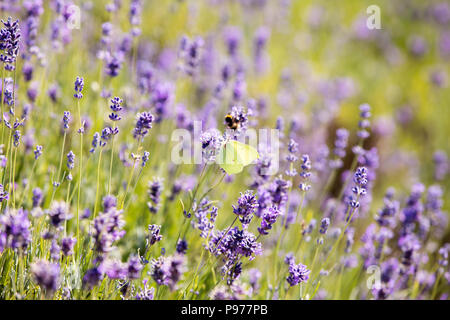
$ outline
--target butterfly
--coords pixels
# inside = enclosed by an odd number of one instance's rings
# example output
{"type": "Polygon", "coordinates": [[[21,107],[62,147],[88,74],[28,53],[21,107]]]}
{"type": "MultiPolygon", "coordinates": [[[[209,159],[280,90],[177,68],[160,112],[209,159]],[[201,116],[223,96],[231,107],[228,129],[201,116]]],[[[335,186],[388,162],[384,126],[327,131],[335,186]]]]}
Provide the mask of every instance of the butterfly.
{"type": "Polygon", "coordinates": [[[250,146],[235,140],[229,140],[223,145],[218,154],[216,161],[223,170],[229,175],[234,174],[240,173],[244,167],[250,164],[255,160],[259,158],[259,155],[256,149],[250,146]]]}

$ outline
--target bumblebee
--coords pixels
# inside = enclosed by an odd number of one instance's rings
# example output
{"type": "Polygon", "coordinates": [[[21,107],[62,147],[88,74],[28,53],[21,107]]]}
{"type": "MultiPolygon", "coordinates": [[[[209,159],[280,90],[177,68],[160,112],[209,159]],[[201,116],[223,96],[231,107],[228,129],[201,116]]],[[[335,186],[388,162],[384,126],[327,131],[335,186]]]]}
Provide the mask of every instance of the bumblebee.
{"type": "Polygon", "coordinates": [[[239,121],[235,116],[234,118],[231,114],[227,114],[225,117],[225,122],[228,128],[235,130],[239,128],[239,121]]]}

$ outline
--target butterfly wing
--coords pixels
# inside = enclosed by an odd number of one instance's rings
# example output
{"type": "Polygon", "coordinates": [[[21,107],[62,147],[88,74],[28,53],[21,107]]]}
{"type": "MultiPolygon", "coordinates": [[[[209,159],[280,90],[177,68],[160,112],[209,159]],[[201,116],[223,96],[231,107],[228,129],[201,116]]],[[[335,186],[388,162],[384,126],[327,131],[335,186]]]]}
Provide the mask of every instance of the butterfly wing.
{"type": "Polygon", "coordinates": [[[236,150],[236,154],[239,161],[243,166],[246,166],[250,164],[254,161],[259,158],[259,155],[256,149],[249,145],[247,145],[238,141],[233,140],[228,143],[236,150]]]}

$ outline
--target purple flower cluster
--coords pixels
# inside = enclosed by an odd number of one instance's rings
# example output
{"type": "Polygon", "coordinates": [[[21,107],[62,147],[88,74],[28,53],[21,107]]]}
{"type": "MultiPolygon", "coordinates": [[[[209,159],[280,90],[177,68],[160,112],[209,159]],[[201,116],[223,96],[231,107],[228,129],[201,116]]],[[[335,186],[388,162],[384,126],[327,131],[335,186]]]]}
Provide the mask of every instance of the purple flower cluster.
{"type": "Polygon", "coordinates": [[[330,224],[330,219],[326,217],[327,218],[323,218],[321,222],[321,227],[320,225],[319,233],[324,235],[326,234],[330,224]]]}
{"type": "Polygon", "coordinates": [[[148,188],[148,195],[150,199],[150,200],[147,204],[149,210],[152,214],[156,214],[158,212],[160,205],[161,196],[163,189],[163,180],[160,178],[155,178],[149,183],[148,188]]]}
{"type": "Polygon", "coordinates": [[[359,106],[360,112],[360,116],[361,118],[358,124],[358,125],[360,129],[357,134],[359,138],[364,139],[368,138],[370,133],[366,130],[370,127],[370,121],[368,120],[371,116],[371,108],[369,104],[363,104],[359,106]]]}
{"type": "Polygon", "coordinates": [[[74,167],[75,160],[75,156],[73,152],[72,151],[69,151],[68,155],[67,153],[67,166],[69,170],[72,170],[74,167]]]}
{"type": "Polygon", "coordinates": [[[44,260],[40,260],[31,265],[31,272],[37,284],[47,291],[48,294],[55,291],[59,289],[60,283],[60,269],[59,265],[44,260]]]}
{"type": "Polygon", "coordinates": [[[349,134],[348,130],[341,128],[336,131],[336,139],[334,145],[334,150],[333,150],[335,157],[335,159],[330,161],[330,166],[333,168],[341,168],[343,164],[342,159],[343,158],[345,157],[349,134]]]}
{"type": "Polygon", "coordinates": [[[73,237],[65,237],[67,238],[63,238],[61,242],[61,250],[65,256],[69,256],[74,254],[74,247],[77,241],[77,239],[73,237]]]}
{"type": "Polygon", "coordinates": [[[182,36],[180,43],[180,50],[179,54],[182,61],[182,69],[188,76],[193,76],[197,70],[201,57],[202,49],[204,45],[204,41],[200,36],[192,40],[186,36],[182,36]]]}
{"type": "Polygon", "coordinates": [[[69,111],[64,111],[63,120],[62,118],[63,124],[64,129],[69,129],[69,125],[71,120],[71,115],[69,111]]]}
{"type": "Polygon", "coordinates": [[[396,258],[390,258],[389,260],[385,261],[381,264],[381,275],[380,282],[381,282],[379,286],[373,286],[372,293],[377,300],[384,300],[388,298],[393,292],[395,288],[395,283],[398,277],[400,268],[399,269],[399,264],[396,258]]]}
{"type": "Polygon", "coordinates": [[[162,240],[162,236],[160,233],[161,226],[157,225],[149,225],[148,228],[149,233],[147,236],[147,247],[150,247],[156,243],[162,240]]]}
{"type": "Polygon", "coordinates": [[[291,185],[291,182],[283,179],[280,175],[279,177],[275,178],[271,184],[270,185],[267,191],[268,191],[271,197],[271,200],[272,204],[281,210],[284,206],[287,200],[288,192],[291,185]]]}
{"type": "Polygon", "coordinates": [[[34,151],[34,156],[36,161],[42,154],[42,151],[43,147],[41,145],[37,145],[34,151]]]}
{"type": "Polygon", "coordinates": [[[202,147],[202,151],[203,161],[206,163],[214,162],[219,151],[223,144],[224,140],[222,136],[218,130],[214,129],[209,130],[201,133],[200,142],[202,147]]]}
{"type": "Polygon", "coordinates": [[[31,241],[31,224],[28,218],[28,212],[21,208],[17,210],[9,209],[6,213],[0,216],[0,252],[2,252],[4,248],[8,247],[14,249],[26,250],[31,241]]]}
{"type": "Polygon", "coordinates": [[[109,115],[109,119],[112,121],[117,121],[121,120],[121,115],[120,117],[119,112],[121,112],[123,108],[121,104],[123,103],[123,100],[118,97],[115,97],[111,99],[111,103],[110,108],[112,111],[113,112],[109,115]]]}
{"type": "Polygon", "coordinates": [[[364,196],[366,194],[366,190],[365,187],[367,183],[367,176],[368,172],[367,168],[363,167],[358,167],[355,172],[354,177],[353,176],[354,185],[352,188],[352,192],[355,196],[350,199],[348,203],[349,206],[354,209],[359,208],[360,204],[359,201],[360,197],[364,196]]]}
{"type": "Polygon", "coordinates": [[[112,250],[113,244],[124,236],[125,232],[122,228],[125,224],[122,218],[122,210],[118,210],[115,205],[115,201],[110,200],[114,197],[109,196],[108,200],[104,202],[104,212],[99,214],[93,221],[92,230],[92,236],[94,239],[94,246],[96,251],[100,254],[106,253],[112,250]]]}
{"type": "Polygon", "coordinates": [[[43,193],[41,189],[37,187],[32,189],[32,204],[33,208],[38,207],[42,204],[43,198],[43,193]]]}
{"type": "Polygon", "coordinates": [[[394,189],[388,189],[384,198],[384,207],[380,210],[379,210],[377,215],[376,220],[380,226],[390,227],[391,228],[395,226],[395,216],[399,211],[400,203],[393,199],[394,193],[394,189]]]}
{"type": "Polygon", "coordinates": [[[63,222],[68,220],[71,219],[72,215],[70,214],[68,210],[68,206],[65,202],[61,201],[56,201],[52,203],[52,204],[48,214],[50,219],[51,224],[56,228],[60,228],[62,226],[63,222]]]}
{"type": "Polygon", "coordinates": [[[137,293],[135,299],[138,300],[153,300],[154,296],[154,287],[148,288],[147,284],[147,280],[144,280],[143,283],[143,289],[137,293]]]}
{"type": "Polygon", "coordinates": [[[239,256],[247,257],[252,260],[258,255],[262,254],[261,243],[257,242],[255,235],[245,230],[241,230],[237,227],[233,227],[226,234],[225,231],[220,231],[216,232],[211,236],[209,246],[211,252],[217,255],[223,255],[226,260],[236,261],[239,256]]]}
{"type": "Polygon", "coordinates": [[[74,83],[74,90],[75,92],[74,97],[78,99],[81,99],[83,96],[82,91],[84,87],[84,79],[81,77],[77,76],[77,77],[74,83]]]}
{"type": "Polygon", "coordinates": [[[1,183],[0,186],[0,203],[4,201],[9,199],[9,195],[8,191],[5,190],[3,185],[1,183]]]}
{"type": "Polygon", "coordinates": [[[276,222],[277,219],[280,214],[280,211],[275,207],[269,207],[264,210],[261,216],[262,220],[261,221],[260,227],[258,227],[258,232],[262,235],[266,235],[268,234],[268,230],[272,229],[272,225],[276,222]]]}
{"type": "Polygon", "coordinates": [[[198,205],[195,202],[193,206],[193,210],[195,213],[195,221],[191,221],[193,226],[200,231],[200,236],[203,238],[207,238],[210,234],[214,227],[217,216],[218,208],[212,205],[208,198],[204,198],[198,205]]]}
{"type": "Polygon", "coordinates": [[[15,68],[16,59],[18,55],[20,45],[19,42],[21,36],[19,26],[19,20],[13,21],[12,17],[8,17],[7,21],[1,20],[4,26],[0,31],[0,50],[4,52],[3,54],[0,54],[0,61],[2,61],[5,69],[12,72],[15,68]]]}
{"type": "Polygon", "coordinates": [[[302,179],[302,181],[299,185],[300,191],[304,192],[308,191],[311,187],[307,182],[309,179],[311,175],[311,171],[312,167],[309,155],[305,154],[301,156],[301,170],[299,174],[302,179]]]}
{"type": "Polygon", "coordinates": [[[151,275],[153,279],[159,286],[163,285],[167,285],[172,291],[176,289],[176,285],[181,278],[185,270],[185,257],[182,255],[175,255],[168,258],[162,256],[157,259],[153,259],[151,264],[152,268],[151,275]]]}
{"type": "Polygon", "coordinates": [[[286,279],[286,280],[290,286],[291,287],[304,282],[307,282],[309,278],[310,270],[308,270],[306,266],[300,263],[301,264],[295,264],[295,262],[292,258],[289,263],[289,274],[286,279]]]}
{"type": "Polygon", "coordinates": [[[419,220],[424,209],[424,206],[421,200],[422,196],[425,191],[424,184],[418,183],[412,186],[411,192],[409,197],[404,208],[403,209],[400,214],[400,220],[402,223],[402,228],[404,234],[412,232],[419,220]]]}
{"type": "Polygon", "coordinates": [[[138,139],[142,139],[147,135],[148,131],[148,130],[152,128],[153,116],[150,112],[143,112],[137,114],[135,127],[133,133],[134,138],[138,139]]]}
{"type": "Polygon", "coordinates": [[[295,155],[298,151],[298,143],[294,142],[296,141],[292,139],[291,138],[288,144],[288,154],[286,158],[287,161],[291,164],[291,168],[290,169],[286,171],[286,175],[291,176],[289,177],[294,177],[297,173],[296,169],[293,166],[292,168],[292,163],[296,162],[298,159],[299,158],[295,155]]]}

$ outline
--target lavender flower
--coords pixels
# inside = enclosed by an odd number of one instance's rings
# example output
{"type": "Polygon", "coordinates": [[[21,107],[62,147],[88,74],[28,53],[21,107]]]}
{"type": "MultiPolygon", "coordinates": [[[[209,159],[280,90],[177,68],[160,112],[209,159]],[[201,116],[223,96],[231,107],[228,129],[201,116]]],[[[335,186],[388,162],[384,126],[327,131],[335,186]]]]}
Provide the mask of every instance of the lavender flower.
{"type": "Polygon", "coordinates": [[[157,242],[161,241],[162,237],[162,236],[160,233],[161,226],[157,225],[149,225],[148,228],[149,233],[147,236],[147,246],[149,247],[153,245],[157,242]]]}
{"type": "Polygon", "coordinates": [[[92,148],[90,149],[90,153],[91,153],[95,152],[96,148],[100,145],[101,145],[100,134],[97,132],[95,132],[93,136],[93,139],[91,143],[92,148]]]}
{"type": "Polygon", "coordinates": [[[135,299],[138,300],[153,300],[154,296],[154,289],[153,287],[149,288],[147,286],[147,280],[145,280],[143,281],[144,287],[141,291],[137,293],[135,299]]]}
{"type": "Polygon", "coordinates": [[[188,244],[186,240],[184,239],[180,239],[177,243],[176,248],[176,252],[180,254],[186,254],[188,248],[188,244]]]}
{"type": "Polygon", "coordinates": [[[20,209],[14,210],[9,209],[6,213],[0,216],[0,231],[4,236],[5,246],[14,249],[18,249],[25,250],[31,242],[31,224],[28,218],[28,213],[21,208],[20,209]]]}
{"type": "Polygon", "coordinates": [[[155,282],[159,285],[166,285],[168,281],[168,265],[165,260],[166,259],[162,256],[157,259],[153,259],[151,263],[152,268],[151,275],[151,276],[155,282]]]}
{"type": "Polygon", "coordinates": [[[334,150],[333,150],[335,157],[335,159],[330,162],[331,169],[332,168],[338,168],[342,167],[343,163],[342,162],[342,158],[344,158],[346,154],[346,150],[347,146],[349,133],[346,129],[341,128],[336,131],[336,139],[334,145],[334,150]]]}
{"type": "Polygon", "coordinates": [[[58,261],[60,258],[61,251],[61,247],[59,246],[57,241],[54,239],[51,244],[50,251],[50,256],[51,260],[56,261],[58,261]]]}
{"type": "Polygon", "coordinates": [[[121,105],[123,101],[123,100],[118,97],[113,97],[115,98],[111,99],[111,103],[110,108],[113,112],[109,115],[109,119],[112,121],[117,121],[121,120],[121,116],[118,113],[123,109],[121,105]]]}
{"type": "Polygon", "coordinates": [[[225,236],[225,231],[220,231],[212,235],[210,240],[209,247],[211,252],[217,255],[223,255],[226,260],[236,260],[237,256],[241,255],[250,259],[248,260],[253,260],[256,255],[262,254],[261,243],[257,242],[255,236],[251,233],[245,230],[240,230],[236,227],[230,229],[228,233],[225,236]],[[223,240],[219,242],[220,238],[223,240]]]}
{"type": "Polygon", "coordinates": [[[42,155],[42,151],[43,147],[41,145],[37,145],[34,151],[35,160],[36,160],[42,155]]]}
{"type": "Polygon", "coordinates": [[[137,118],[136,123],[133,134],[134,138],[139,139],[143,139],[148,132],[148,130],[152,128],[153,116],[150,112],[143,112],[137,114],[137,118]]]}
{"type": "Polygon", "coordinates": [[[297,173],[296,169],[292,166],[293,162],[296,162],[298,159],[299,158],[295,155],[298,151],[298,143],[297,143],[292,139],[290,139],[288,146],[288,150],[289,154],[287,155],[286,159],[290,164],[290,169],[286,171],[286,175],[291,176],[289,177],[294,177],[297,173]]]}
{"type": "Polygon", "coordinates": [[[182,68],[185,73],[190,76],[194,75],[198,67],[201,58],[201,54],[204,43],[203,39],[200,36],[191,41],[187,36],[183,36],[180,42],[180,57],[183,62],[182,68]]]}
{"type": "Polygon", "coordinates": [[[371,116],[371,111],[370,113],[371,107],[367,104],[363,104],[359,106],[360,112],[360,116],[361,118],[358,124],[358,126],[360,129],[357,134],[361,139],[365,139],[369,137],[369,133],[366,129],[370,127],[370,121],[368,120],[371,116]]]}
{"type": "Polygon", "coordinates": [[[21,133],[19,130],[15,130],[14,134],[13,135],[13,143],[14,147],[18,147],[20,143],[21,133]]]}
{"type": "Polygon", "coordinates": [[[93,227],[92,235],[95,242],[94,246],[97,252],[101,253],[106,253],[112,250],[114,243],[123,237],[126,231],[122,230],[125,223],[122,218],[122,210],[117,210],[114,206],[107,211],[101,213],[94,219],[92,229],[93,227]]]}
{"type": "Polygon", "coordinates": [[[161,195],[163,188],[163,180],[159,177],[155,178],[149,183],[148,188],[148,195],[150,199],[150,201],[146,203],[151,213],[156,214],[159,209],[160,205],[160,201],[161,195]]]}
{"type": "Polygon", "coordinates": [[[178,282],[181,278],[185,270],[186,259],[185,256],[181,255],[175,255],[166,259],[167,267],[167,283],[171,291],[173,291],[177,289],[177,284],[178,282]]]}
{"type": "Polygon", "coordinates": [[[33,208],[38,207],[42,204],[43,197],[43,193],[41,189],[37,187],[32,190],[33,197],[32,195],[32,204],[33,208]]]}
{"type": "Polygon", "coordinates": [[[12,71],[15,69],[15,65],[19,50],[19,41],[21,36],[19,26],[19,20],[13,21],[11,17],[8,17],[7,21],[1,20],[4,26],[0,32],[0,49],[4,50],[4,54],[0,54],[0,59],[4,64],[5,70],[12,71]]]}
{"type": "Polygon", "coordinates": [[[433,160],[435,167],[434,175],[435,179],[439,181],[444,179],[447,174],[448,174],[449,170],[449,161],[447,155],[444,151],[439,150],[435,152],[433,156],[433,160]]]}
{"type": "Polygon", "coordinates": [[[290,140],[288,146],[288,150],[289,154],[286,159],[289,162],[293,162],[297,161],[298,158],[294,155],[298,152],[298,144],[295,140],[291,139],[290,140]]]}
{"type": "Polygon", "coordinates": [[[219,151],[223,144],[224,140],[219,131],[215,129],[211,129],[205,132],[202,132],[200,139],[202,147],[203,162],[208,163],[214,162],[219,151]]]}
{"type": "Polygon", "coordinates": [[[419,221],[421,215],[424,209],[423,205],[421,201],[422,196],[425,190],[425,188],[422,184],[418,183],[413,185],[410,195],[404,208],[401,212],[400,217],[400,221],[402,222],[403,234],[409,233],[414,228],[415,224],[419,221]]]}
{"type": "Polygon", "coordinates": [[[120,279],[125,279],[127,275],[127,266],[120,262],[121,261],[113,260],[108,260],[102,264],[105,271],[105,274],[111,279],[119,280],[120,279]]]}
{"type": "Polygon", "coordinates": [[[257,268],[253,268],[248,271],[249,277],[249,282],[252,288],[253,292],[257,292],[259,288],[259,279],[260,279],[262,274],[261,273],[257,268]]]}
{"type": "Polygon", "coordinates": [[[64,111],[63,122],[64,129],[69,129],[69,124],[71,120],[71,115],[69,111],[64,111]]]}
{"type": "Polygon", "coordinates": [[[269,207],[263,211],[261,218],[262,218],[260,227],[258,227],[258,232],[262,235],[266,235],[268,234],[268,230],[272,229],[272,225],[276,222],[277,218],[280,214],[280,211],[275,207],[269,207]]]}
{"type": "Polygon", "coordinates": [[[286,279],[286,280],[289,284],[291,287],[303,282],[307,282],[309,278],[310,270],[308,270],[306,266],[302,264],[296,264],[293,260],[289,265],[289,274],[286,279]]]}
{"type": "Polygon", "coordinates": [[[198,205],[194,202],[193,209],[195,215],[196,221],[193,221],[192,224],[195,228],[201,231],[200,237],[205,238],[209,236],[211,231],[213,230],[217,215],[218,208],[212,205],[208,198],[204,198],[198,205]]]}
{"type": "Polygon", "coordinates": [[[378,213],[376,217],[376,220],[380,226],[391,227],[395,226],[395,216],[399,211],[399,209],[400,205],[398,201],[393,200],[393,193],[394,193],[393,189],[389,189],[386,193],[385,197],[384,198],[384,206],[380,211],[379,209],[378,213]]]}
{"type": "Polygon", "coordinates": [[[75,156],[73,152],[72,151],[69,151],[68,155],[67,153],[67,166],[69,170],[72,170],[74,167],[75,160],[75,156]]]}
{"type": "Polygon", "coordinates": [[[86,271],[86,272],[83,278],[83,286],[85,287],[92,288],[98,284],[100,280],[102,280],[104,276],[99,267],[95,267],[86,271]]]}
{"type": "Polygon", "coordinates": [[[408,234],[403,236],[398,240],[398,244],[403,254],[401,262],[403,266],[402,273],[407,274],[413,273],[416,271],[415,260],[415,256],[420,248],[420,242],[414,234],[408,234]]]}
{"type": "Polygon", "coordinates": [[[111,195],[107,195],[102,199],[103,203],[103,208],[104,212],[108,212],[109,210],[117,207],[117,199],[115,196],[111,195]]]}
{"type": "Polygon", "coordinates": [[[72,237],[67,237],[62,239],[61,246],[62,251],[65,256],[69,256],[74,254],[74,252],[73,250],[75,245],[77,241],[77,239],[72,237]]]}
{"type": "Polygon", "coordinates": [[[142,160],[141,165],[143,167],[145,167],[146,163],[148,162],[150,153],[148,151],[144,151],[144,153],[141,160],[142,160]]]}
{"type": "Polygon", "coordinates": [[[319,229],[320,234],[321,234],[325,235],[327,232],[328,228],[330,224],[330,219],[328,218],[323,218],[321,222],[320,231],[319,229]]]}
{"type": "Polygon", "coordinates": [[[274,180],[269,187],[268,191],[270,194],[272,200],[272,204],[281,210],[284,206],[284,205],[287,200],[287,196],[289,189],[291,185],[290,181],[283,180],[281,176],[278,177],[274,179],[274,180]]]}
{"type": "Polygon", "coordinates": [[[9,199],[9,196],[8,191],[4,190],[4,187],[1,183],[0,186],[0,203],[4,201],[9,199]]]}
{"type": "Polygon", "coordinates": [[[116,54],[107,54],[105,58],[105,69],[104,69],[106,74],[111,77],[115,77],[118,76],[120,70],[122,65],[123,60],[122,60],[120,55],[116,54]]]}
{"type": "Polygon", "coordinates": [[[50,221],[53,226],[57,228],[61,226],[64,221],[68,220],[72,217],[70,213],[68,211],[68,206],[65,202],[61,201],[56,201],[51,204],[51,207],[49,213],[50,221]]]}
{"type": "Polygon", "coordinates": [[[352,188],[352,192],[357,197],[351,197],[351,198],[348,203],[349,206],[354,209],[359,208],[360,204],[359,201],[360,197],[365,195],[366,191],[367,177],[368,172],[367,168],[363,167],[358,167],[354,175],[354,176],[353,180],[355,184],[352,188]]]}
{"type": "Polygon", "coordinates": [[[310,171],[312,167],[310,159],[308,155],[304,154],[301,158],[301,170],[299,174],[303,181],[299,185],[300,190],[304,192],[308,191],[311,187],[307,182],[309,179],[311,175],[310,171]]]}

